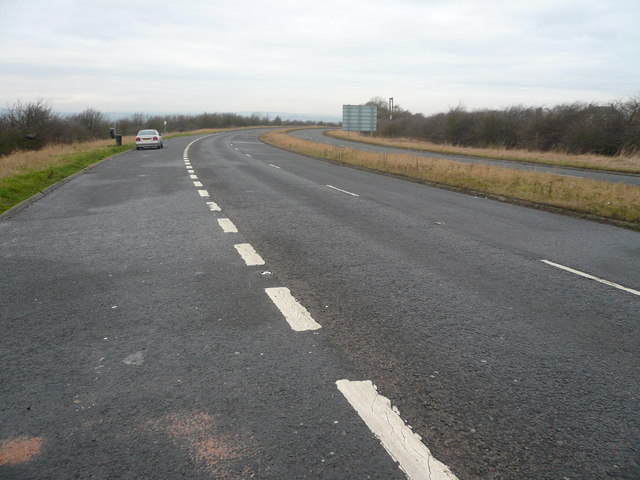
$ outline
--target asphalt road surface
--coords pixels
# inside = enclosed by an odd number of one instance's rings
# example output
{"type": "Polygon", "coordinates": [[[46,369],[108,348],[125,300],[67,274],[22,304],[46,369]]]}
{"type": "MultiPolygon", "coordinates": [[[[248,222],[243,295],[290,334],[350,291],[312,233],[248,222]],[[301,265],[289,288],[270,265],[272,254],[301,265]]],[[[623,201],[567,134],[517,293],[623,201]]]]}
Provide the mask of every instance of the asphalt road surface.
{"type": "Polygon", "coordinates": [[[410,153],[420,156],[444,159],[467,163],[482,163],[497,166],[525,170],[530,170],[589,179],[634,185],[640,185],[640,175],[590,170],[589,169],[569,168],[531,163],[493,159],[478,157],[411,150],[373,145],[329,137],[323,134],[327,130],[315,129],[304,129],[289,133],[297,137],[331,145],[346,147],[374,152],[397,153],[410,153]]]}
{"type": "Polygon", "coordinates": [[[460,194],[295,155],[261,144],[258,130],[167,140],[163,150],[131,151],[108,160],[0,223],[0,386],[0,479],[81,478],[331,478],[590,479],[639,477],[640,234],[628,230],[460,194]]]}

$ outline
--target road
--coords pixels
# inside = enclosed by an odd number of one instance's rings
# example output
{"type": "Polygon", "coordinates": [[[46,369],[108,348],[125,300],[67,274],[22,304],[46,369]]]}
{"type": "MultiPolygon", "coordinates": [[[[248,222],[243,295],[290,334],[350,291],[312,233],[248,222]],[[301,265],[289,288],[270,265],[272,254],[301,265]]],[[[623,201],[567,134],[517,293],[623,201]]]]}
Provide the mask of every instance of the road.
{"type": "Polygon", "coordinates": [[[410,153],[420,156],[457,161],[467,163],[481,163],[501,167],[505,167],[524,170],[530,170],[589,179],[634,185],[640,185],[640,174],[627,174],[575,168],[570,168],[523,162],[501,160],[478,157],[411,150],[367,144],[330,137],[323,134],[327,130],[317,129],[303,129],[289,133],[292,135],[301,138],[331,145],[352,148],[374,152],[387,153],[410,153]]]}
{"type": "MultiPolygon", "coordinates": [[[[638,418],[639,375],[640,237],[636,232],[446,191],[294,155],[262,144],[255,130],[198,138],[171,138],[162,151],[131,151],[108,160],[0,224],[2,351],[2,415],[0,477],[5,478],[330,478],[407,478],[377,438],[385,436],[367,422],[345,387],[375,384],[379,399],[387,398],[434,456],[426,463],[434,478],[488,478],[638,478],[640,433],[638,418]],[[289,290],[302,309],[289,316],[313,321],[299,332],[271,295],[289,290]],[[248,243],[260,258],[239,255],[248,243]],[[583,272],[607,283],[574,273],[583,272]]],[[[382,410],[383,423],[392,424],[392,410],[382,410]]],[[[387,402],[369,401],[373,414],[387,402]]]]}

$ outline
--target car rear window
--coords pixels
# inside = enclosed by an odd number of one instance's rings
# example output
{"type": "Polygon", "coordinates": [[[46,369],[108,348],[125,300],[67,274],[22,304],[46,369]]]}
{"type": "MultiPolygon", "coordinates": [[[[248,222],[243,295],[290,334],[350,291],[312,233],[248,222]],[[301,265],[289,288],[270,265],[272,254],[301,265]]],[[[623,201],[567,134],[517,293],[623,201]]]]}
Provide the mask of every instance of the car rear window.
{"type": "Polygon", "coordinates": [[[157,132],[154,130],[143,130],[139,132],[139,135],[157,135],[157,132]]]}

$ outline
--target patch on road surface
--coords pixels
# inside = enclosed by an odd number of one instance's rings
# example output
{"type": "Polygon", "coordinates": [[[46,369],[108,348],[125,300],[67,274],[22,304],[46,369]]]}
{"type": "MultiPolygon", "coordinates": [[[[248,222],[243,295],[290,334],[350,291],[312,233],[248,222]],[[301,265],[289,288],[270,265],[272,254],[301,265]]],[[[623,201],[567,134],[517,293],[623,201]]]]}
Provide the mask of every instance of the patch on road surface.
{"type": "Polygon", "coordinates": [[[21,436],[14,438],[0,441],[0,466],[1,466],[26,462],[31,460],[39,454],[45,439],[42,437],[35,437],[21,436]]]}
{"type": "Polygon", "coordinates": [[[142,350],[127,356],[122,362],[128,365],[134,365],[139,366],[143,364],[144,362],[144,356],[142,350]]]}
{"type": "Polygon", "coordinates": [[[247,452],[247,447],[229,436],[221,435],[216,431],[215,416],[202,412],[178,412],[166,416],[151,425],[150,430],[155,433],[165,434],[176,444],[186,450],[192,462],[217,478],[242,478],[253,476],[253,472],[247,467],[243,465],[248,457],[252,455],[247,452]]]}

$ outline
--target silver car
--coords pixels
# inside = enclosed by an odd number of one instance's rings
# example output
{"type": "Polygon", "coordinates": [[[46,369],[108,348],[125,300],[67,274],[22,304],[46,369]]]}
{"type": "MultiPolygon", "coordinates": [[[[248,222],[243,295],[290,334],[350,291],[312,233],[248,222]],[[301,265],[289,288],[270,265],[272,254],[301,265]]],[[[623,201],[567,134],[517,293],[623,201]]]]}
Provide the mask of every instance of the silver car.
{"type": "Polygon", "coordinates": [[[138,132],[135,142],[136,144],[136,149],[139,150],[145,148],[163,148],[163,138],[161,134],[156,130],[150,129],[146,129],[138,132]]]}

